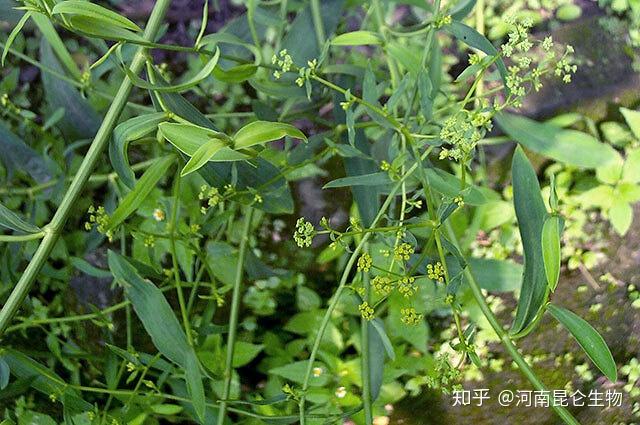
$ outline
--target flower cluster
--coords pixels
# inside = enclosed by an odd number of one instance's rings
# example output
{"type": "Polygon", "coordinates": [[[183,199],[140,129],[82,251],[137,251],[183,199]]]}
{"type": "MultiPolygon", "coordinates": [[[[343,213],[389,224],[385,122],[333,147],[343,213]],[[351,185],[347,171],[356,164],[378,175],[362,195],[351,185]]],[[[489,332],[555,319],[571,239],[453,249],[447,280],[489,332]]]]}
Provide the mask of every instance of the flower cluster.
{"type": "Polygon", "coordinates": [[[316,232],[313,225],[302,217],[300,217],[296,223],[296,229],[293,237],[297,245],[302,248],[310,246],[312,242],[316,232]]]}
{"type": "Polygon", "coordinates": [[[201,185],[200,191],[198,195],[198,199],[204,203],[201,207],[201,213],[206,214],[210,207],[214,207],[219,204],[222,199],[222,197],[217,188],[205,185],[201,185]]]}
{"type": "Polygon", "coordinates": [[[449,357],[447,354],[437,355],[434,371],[427,379],[427,385],[432,388],[436,389],[440,389],[443,393],[447,394],[461,389],[460,381],[461,379],[461,372],[449,363],[449,357]]]}
{"type": "Polygon", "coordinates": [[[295,80],[296,84],[300,87],[304,86],[306,82],[310,79],[311,75],[315,73],[318,65],[317,59],[314,59],[307,62],[307,67],[303,67],[298,70],[299,74],[298,78],[295,80]]]}
{"type": "Polygon", "coordinates": [[[357,267],[358,271],[362,271],[367,272],[371,269],[372,263],[372,258],[368,253],[364,253],[359,258],[357,263],[357,267]]]}
{"type": "Polygon", "coordinates": [[[274,71],[273,75],[276,79],[280,79],[284,73],[286,73],[290,71],[292,67],[293,63],[292,57],[288,53],[286,49],[282,49],[278,54],[274,54],[272,58],[272,63],[280,68],[274,71]]]}
{"type": "Polygon", "coordinates": [[[397,245],[394,249],[394,258],[398,261],[405,261],[409,260],[411,255],[415,252],[414,248],[409,244],[407,243],[403,243],[399,245],[397,245]]]}
{"type": "Polygon", "coordinates": [[[358,308],[363,319],[368,320],[373,320],[374,316],[374,309],[370,306],[368,302],[364,301],[366,302],[361,303],[358,308]]]}
{"type": "Polygon", "coordinates": [[[443,265],[439,262],[436,262],[434,265],[430,264],[427,265],[427,274],[428,278],[439,283],[443,283],[445,274],[443,265]]]}
{"type": "Polygon", "coordinates": [[[441,160],[448,158],[457,161],[462,162],[467,160],[475,148],[477,142],[483,138],[486,132],[492,128],[491,115],[485,112],[479,111],[471,111],[464,109],[446,119],[440,133],[440,138],[452,147],[442,149],[439,156],[441,160]]]}
{"type": "Polygon", "coordinates": [[[399,293],[408,298],[412,296],[417,292],[418,288],[415,283],[415,278],[411,276],[406,276],[398,280],[397,288],[399,293]]]}
{"type": "Polygon", "coordinates": [[[94,206],[90,206],[88,210],[89,217],[89,221],[85,223],[85,229],[89,232],[95,225],[97,232],[104,234],[111,242],[113,239],[113,231],[110,229],[108,230],[110,218],[103,206],[96,208],[94,206]]]}
{"type": "Polygon", "coordinates": [[[379,275],[374,277],[371,283],[372,286],[377,293],[383,296],[388,295],[392,291],[394,287],[393,283],[389,277],[379,275]]]}
{"type": "Polygon", "coordinates": [[[434,23],[434,28],[439,29],[443,27],[452,23],[452,16],[450,15],[441,15],[437,16],[434,23]]]}
{"type": "Polygon", "coordinates": [[[416,312],[415,308],[402,308],[401,311],[401,321],[408,325],[416,325],[420,323],[423,319],[423,315],[416,312]]]}

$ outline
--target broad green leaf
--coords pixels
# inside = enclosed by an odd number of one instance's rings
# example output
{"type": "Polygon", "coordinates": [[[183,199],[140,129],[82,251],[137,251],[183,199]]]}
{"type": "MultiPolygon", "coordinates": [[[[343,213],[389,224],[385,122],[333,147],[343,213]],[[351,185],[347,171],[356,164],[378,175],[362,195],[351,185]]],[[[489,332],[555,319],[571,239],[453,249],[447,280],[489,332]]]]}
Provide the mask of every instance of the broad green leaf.
{"type": "Polygon", "coordinates": [[[0,121],[0,162],[4,167],[6,171],[8,179],[11,179],[16,169],[29,175],[36,181],[40,183],[44,183],[52,178],[51,174],[48,169],[47,164],[42,156],[12,132],[0,121]]]}
{"type": "Polygon", "coordinates": [[[596,366],[610,381],[615,383],[617,380],[617,370],[615,362],[611,353],[606,343],[600,334],[587,322],[572,312],[564,308],[549,304],[548,309],[555,319],[563,325],[572,335],[583,349],[587,355],[596,366]]]}
{"type": "MultiPolygon", "coordinates": [[[[509,260],[503,260],[479,258],[472,258],[468,260],[468,265],[474,277],[482,289],[492,292],[511,292],[520,288],[523,271],[522,265],[509,260]]],[[[452,275],[456,272],[452,270],[452,275]]]]}
{"type": "Polygon", "coordinates": [[[633,209],[629,203],[619,198],[613,199],[613,201],[608,213],[610,222],[617,233],[622,236],[626,234],[632,224],[633,218],[633,209]]]}
{"type": "Polygon", "coordinates": [[[123,67],[128,77],[135,86],[145,89],[157,92],[183,92],[197,85],[211,75],[218,62],[220,55],[220,49],[216,48],[216,51],[206,64],[198,73],[186,81],[185,82],[173,85],[160,85],[148,82],[131,72],[127,66],[123,67]]]}
{"type": "Polygon", "coordinates": [[[12,230],[24,232],[29,233],[36,233],[41,231],[40,228],[26,221],[0,203],[0,226],[12,230]]]}
{"type": "Polygon", "coordinates": [[[27,11],[21,18],[11,32],[8,37],[5,43],[0,64],[4,67],[5,59],[13,42],[31,16],[33,12],[27,11]]]}
{"type": "Polygon", "coordinates": [[[580,6],[576,4],[564,4],[557,9],[556,13],[556,17],[560,20],[567,21],[571,21],[576,19],[581,16],[582,10],[580,6]]]}
{"type": "MultiPolygon", "coordinates": [[[[269,373],[279,376],[293,382],[301,384],[304,380],[308,362],[307,360],[303,360],[287,364],[284,366],[274,368],[269,370],[269,373]]],[[[315,362],[313,367],[319,367],[324,371],[318,376],[312,375],[309,384],[311,387],[324,386],[328,382],[330,373],[324,365],[319,362],[315,362]]]]}
{"type": "MultiPolygon", "coordinates": [[[[191,158],[199,148],[210,140],[215,139],[224,139],[228,137],[223,133],[208,128],[197,126],[193,124],[173,123],[161,123],[158,127],[163,137],[179,150],[191,158]]],[[[250,157],[227,147],[222,147],[213,157],[208,160],[213,161],[221,161],[221,162],[242,160],[250,157]]]]}
{"type": "Polygon", "coordinates": [[[640,111],[631,110],[626,108],[620,108],[620,111],[625,119],[626,122],[633,134],[637,139],[640,139],[640,111]]]}
{"type": "Polygon", "coordinates": [[[72,76],[79,81],[82,76],[82,74],[74,60],[65,46],[62,40],[55,29],[49,18],[39,13],[35,13],[31,16],[38,28],[55,53],[56,57],[72,76]]]}
{"type": "Polygon", "coordinates": [[[233,138],[235,149],[242,149],[280,139],[286,136],[307,141],[307,138],[301,131],[289,124],[277,122],[259,121],[255,121],[246,125],[236,132],[233,138]]]}
{"type": "Polygon", "coordinates": [[[8,366],[12,375],[19,379],[30,379],[30,386],[47,397],[55,393],[63,404],[65,408],[75,413],[79,413],[92,410],[93,406],[89,403],[81,398],[80,394],[69,386],[64,380],[53,371],[38,362],[18,351],[8,348],[3,348],[0,352],[0,359],[5,362],[8,366]]]}
{"type": "Polygon", "coordinates": [[[234,348],[233,365],[234,368],[238,368],[246,365],[252,361],[264,349],[264,345],[254,344],[242,341],[237,341],[234,348]]]}
{"type": "Polygon", "coordinates": [[[450,25],[446,26],[445,30],[455,37],[455,38],[471,47],[478,49],[490,56],[496,57],[495,62],[497,68],[503,81],[506,91],[507,89],[507,70],[503,60],[499,55],[497,50],[486,37],[481,34],[474,29],[459,21],[453,21],[450,25]]]}
{"type": "Polygon", "coordinates": [[[157,112],[143,115],[132,118],[118,125],[113,132],[113,138],[109,146],[109,157],[114,170],[125,185],[131,189],[135,183],[135,176],[130,167],[127,150],[130,142],[140,138],[150,133],[156,129],[160,123],[166,120],[167,114],[163,112],[157,112]]]}
{"type": "Polygon", "coordinates": [[[426,168],[425,171],[427,175],[429,182],[435,190],[449,197],[454,197],[462,195],[465,203],[475,206],[481,205],[487,202],[485,197],[476,186],[468,186],[463,192],[460,189],[462,185],[460,179],[453,175],[443,170],[436,168],[426,168]]]}
{"type": "Polygon", "coordinates": [[[204,389],[199,364],[193,348],[189,345],[185,334],[173,312],[171,307],[160,290],[149,281],[142,278],[134,267],[122,256],[110,250],[108,256],[109,267],[114,276],[123,286],[125,294],[131,303],[137,315],[158,351],[170,360],[184,368],[186,385],[194,408],[200,420],[204,418],[205,406],[204,389]]]}
{"type": "Polygon", "coordinates": [[[331,42],[332,45],[339,46],[348,46],[371,45],[378,45],[382,44],[382,40],[380,38],[376,33],[369,31],[359,30],[361,31],[355,31],[338,35],[331,42]]]}
{"type": "Polygon", "coordinates": [[[622,171],[622,180],[625,182],[636,183],[640,183],[640,148],[635,148],[627,151],[627,155],[625,159],[622,171]]]}
{"type": "Polygon", "coordinates": [[[169,167],[174,163],[176,159],[174,155],[169,155],[160,158],[151,166],[147,169],[135,185],[132,191],[125,196],[111,216],[109,222],[108,229],[112,229],[120,224],[137,209],[151,192],[159,181],[164,175],[169,167]]]}
{"type": "Polygon", "coordinates": [[[534,152],[568,164],[586,168],[595,168],[610,163],[614,163],[619,160],[619,155],[616,150],[609,145],[600,142],[590,135],[579,131],[562,129],[552,125],[539,123],[525,117],[500,112],[495,119],[501,128],[513,139],[534,152]]]}
{"type": "Polygon", "coordinates": [[[553,292],[558,284],[561,261],[561,248],[560,244],[561,224],[561,219],[557,216],[549,216],[545,221],[543,226],[541,240],[544,265],[545,272],[549,289],[553,292]]]}
{"type": "Polygon", "coordinates": [[[52,10],[52,14],[62,14],[84,16],[104,22],[107,25],[118,26],[130,30],[138,32],[142,31],[140,27],[126,17],[122,16],[115,12],[93,3],[87,1],[77,0],[67,0],[56,4],[52,10]]]}
{"type": "Polygon", "coordinates": [[[516,316],[512,325],[512,334],[518,335],[530,326],[547,300],[547,283],[542,250],[541,236],[545,220],[548,216],[542,197],[537,177],[531,164],[521,148],[517,147],[513,157],[512,166],[512,172],[514,204],[524,251],[524,271],[521,289],[517,307],[516,316]]]}
{"type": "Polygon", "coordinates": [[[201,168],[205,164],[221,149],[226,146],[226,142],[219,139],[211,139],[199,147],[181,171],[181,176],[187,175],[201,168]]]}
{"type": "Polygon", "coordinates": [[[378,335],[381,341],[385,351],[388,357],[393,361],[395,360],[395,352],[393,349],[393,345],[389,339],[385,330],[384,324],[380,318],[376,318],[369,322],[371,327],[370,332],[375,331],[378,335]]]}
{"type": "Polygon", "coordinates": [[[401,64],[406,70],[415,75],[417,75],[421,70],[421,64],[418,55],[413,51],[407,47],[403,45],[396,42],[391,42],[384,46],[387,52],[387,53],[401,64]]]}
{"type": "Polygon", "coordinates": [[[392,183],[387,172],[378,172],[376,173],[339,178],[329,182],[323,186],[323,189],[344,187],[361,186],[375,186],[384,185],[392,183]]]}

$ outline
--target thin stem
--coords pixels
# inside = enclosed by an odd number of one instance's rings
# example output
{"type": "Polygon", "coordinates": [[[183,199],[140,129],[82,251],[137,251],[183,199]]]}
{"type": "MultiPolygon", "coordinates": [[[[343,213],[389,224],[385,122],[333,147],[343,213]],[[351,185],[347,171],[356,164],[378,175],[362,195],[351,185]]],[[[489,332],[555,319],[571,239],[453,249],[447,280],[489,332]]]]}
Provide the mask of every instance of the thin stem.
{"type": "MultiPolygon", "coordinates": [[[[107,112],[79,169],[49,225],[45,227],[45,235],[31,260],[0,311],[0,339],[4,334],[5,330],[20,307],[49,256],[60,235],[72,209],[73,209],[97,162],[109,141],[111,134],[126,103],[132,88],[130,80],[125,77],[122,82],[113,101],[107,112]]],[[[153,40],[157,34],[171,0],[158,0],[153,9],[144,34],[145,39],[153,40]]],[[[141,47],[137,51],[131,64],[130,71],[137,75],[141,70],[145,60],[144,55],[145,48],[141,47]]]]}
{"type": "Polygon", "coordinates": [[[319,0],[311,0],[310,4],[311,8],[312,18],[315,30],[317,42],[318,42],[318,50],[322,51],[326,38],[323,21],[322,18],[320,2],[319,0]]]}
{"type": "Polygon", "coordinates": [[[41,231],[35,233],[23,235],[0,235],[0,242],[21,242],[39,239],[43,238],[45,235],[45,231],[41,231]]]}
{"type": "MultiPolygon", "coordinates": [[[[365,421],[365,425],[372,425],[373,421],[371,386],[370,377],[371,372],[370,368],[371,366],[369,356],[370,345],[369,330],[369,320],[363,317],[361,319],[361,349],[362,371],[362,393],[365,421]]],[[[370,277],[367,272],[363,272],[364,300],[369,306],[370,300],[370,277]]]]}
{"type": "Polygon", "coordinates": [[[227,409],[227,400],[229,399],[233,369],[233,361],[239,315],[239,310],[243,277],[244,273],[244,266],[251,225],[253,214],[253,208],[249,207],[246,213],[239,250],[237,267],[236,268],[236,277],[233,288],[230,317],[229,322],[229,332],[227,342],[223,392],[222,397],[222,401],[220,404],[217,425],[224,425],[227,409]]]}

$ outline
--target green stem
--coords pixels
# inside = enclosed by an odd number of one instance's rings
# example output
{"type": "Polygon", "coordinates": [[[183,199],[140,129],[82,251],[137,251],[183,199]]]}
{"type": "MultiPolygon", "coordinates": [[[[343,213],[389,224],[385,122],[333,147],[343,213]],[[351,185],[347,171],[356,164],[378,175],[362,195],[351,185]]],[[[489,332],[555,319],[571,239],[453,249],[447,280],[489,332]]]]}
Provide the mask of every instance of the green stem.
{"type": "MultiPolygon", "coordinates": [[[[362,371],[362,393],[365,421],[365,425],[372,425],[373,421],[371,386],[370,377],[371,375],[369,353],[370,348],[369,327],[369,320],[363,317],[361,319],[361,349],[362,371]]],[[[364,301],[370,304],[370,277],[368,273],[364,271],[363,275],[364,295],[364,301]]]]}
{"type": "MultiPolygon", "coordinates": [[[[96,163],[110,140],[111,134],[126,103],[132,88],[130,80],[125,77],[121,84],[113,101],[107,112],[79,169],[52,220],[44,229],[45,235],[33,257],[0,311],[0,338],[23,302],[54,246],[58,240],[65,224],[92,172],[96,163]]],[[[154,40],[161,25],[171,0],[158,0],[153,9],[144,33],[145,40],[154,40]]],[[[130,67],[131,73],[138,74],[144,65],[144,48],[139,48],[135,55],[130,67]]]]}
{"type": "Polygon", "coordinates": [[[43,238],[46,232],[42,231],[34,233],[23,235],[0,235],[0,242],[20,242],[34,240],[43,238]]]}
{"type": "Polygon", "coordinates": [[[318,44],[318,50],[322,51],[326,39],[324,27],[322,19],[320,1],[318,0],[311,0],[310,4],[311,8],[312,17],[318,44]]]}
{"type": "Polygon", "coordinates": [[[239,250],[237,267],[236,268],[236,277],[233,288],[230,317],[229,322],[229,332],[227,342],[223,392],[219,408],[217,424],[222,425],[224,424],[228,406],[226,400],[229,400],[233,369],[233,361],[239,315],[239,310],[245,259],[253,214],[253,208],[249,207],[246,213],[239,250]]]}

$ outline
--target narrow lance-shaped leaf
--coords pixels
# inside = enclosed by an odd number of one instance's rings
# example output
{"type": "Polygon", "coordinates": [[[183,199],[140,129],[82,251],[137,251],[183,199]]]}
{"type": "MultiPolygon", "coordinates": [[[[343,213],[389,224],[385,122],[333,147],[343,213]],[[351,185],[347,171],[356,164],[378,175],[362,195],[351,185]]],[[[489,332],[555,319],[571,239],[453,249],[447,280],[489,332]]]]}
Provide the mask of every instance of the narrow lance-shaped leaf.
{"type": "Polygon", "coordinates": [[[173,85],[159,85],[148,82],[139,77],[133,73],[125,65],[123,68],[132,83],[138,87],[158,92],[181,92],[189,89],[197,85],[211,75],[218,62],[220,55],[220,49],[216,47],[216,51],[206,64],[198,73],[186,81],[185,82],[173,85]]]}
{"type": "Polygon", "coordinates": [[[115,278],[123,284],[125,294],[131,302],[136,313],[156,348],[168,359],[184,368],[187,389],[196,412],[200,420],[204,418],[205,406],[204,391],[199,363],[193,348],[189,345],[185,334],[173,312],[171,307],[160,290],[149,281],[142,278],[131,264],[122,256],[110,250],[108,256],[109,267],[115,278]]]}
{"type": "Polygon", "coordinates": [[[521,290],[516,313],[511,332],[516,335],[520,334],[532,324],[546,301],[547,291],[547,282],[542,251],[541,235],[544,223],[548,215],[540,193],[540,188],[535,171],[521,148],[517,147],[513,157],[512,168],[514,203],[519,228],[524,250],[524,272],[521,290]]]}
{"type": "MultiPolygon", "coordinates": [[[[162,136],[179,150],[191,158],[201,146],[212,139],[224,139],[228,137],[223,133],[207,128],[198,126],[193,124],[177,123],[161,123],[158,127],[162,136]]],[[[249,156],[225,146],[212,156],[208,161],[235,161],[249,158],[249,156]]]]}
{"type": "Polygon", "coordinates": [[[135,183],[135,176],[129,165],[128,155],[127,151],[129,142],[140,138],[150,133],[157,128],[158,125],[166,119],[167,114],[163,112],[157,112],[132,118],[120,124],[114,129],[112,142],[109,147],[109,157],[114,170],[125,185],[131,189],[135,183]]]}
{"type": "Polygon", "coordinates": [[[52,10],[52,14],[64,14],[84,16],[101,21],[108,25],[116,26],[138,32],[142,31],[140,27],[126,17],[122,16],[115,12],[93,3],[87,1],[77,0],[67,0],[56,4],[52,10]]]}
{"type": "Polygon", "coordinates": [[[366,174],[362,175],[345,177],[336,179],[329,182],[323,186],[323,189],[344,187],[361,186],[378,186],[392,183],[387,172],[378,172],[376,173],[366,174]]]}
{"type": "Polygon", "coordinates": [[[175,160],[175,155],[169,155],[157,160],[152,166],[148,168],[138,181],[131,192],[125,196],[110,218],[107,230],[112,229],[120,224],[137,209],[151,192],[157,183],[164,175],[169,167],[175,160]]]}
{"type": "Polygon", "coordinates": [[[233,137],[235,149],[244,149],[255,145],[264,144],[268,142],[278,140],[286,136],[307,141],[307,137],[298,129],[292,125],[278,122],[259,121],[255,121],[246,125],[236,132],[233,137]]]}
{"type": "Polygon", "coordinates": [[[12,230],[24,232],[29,233],[36,233],[40,231],[40,228],[24,220],[0,203],[0,226],[12,230]]]}
{"type": "Polygon", "coordinates": [[[550,216],[545,221],[543,227],[541,239],[543,257],[545,272],[549,289],[553,292],[557,286],[559,278],[561,259],[561,253],[560,238],[562,225],[561,218],[557,216],[550,216]]]}
{"type": "Polygon", "coordinates": [[[181,171],[181,176],[184,176],[196,171],[203,166],[221,149],[226,146],[226,142],[219,139],[212,139],[199,147],[181,171]]]}
{"type": "Polygon", "coordinates": [[[612,382],[617,382],[617,370],[615,362],[611,353],[606,343],[600,334],[587,322],[572,312],[561,307],[549,304],[548,309],[555,319],[559,321],[572,335],[580,345],[591,360],[606,377],[612,382]]]}
{"type": "Polygon", "coordinates": [[[377,34],[370,31],[365,31],[355,31],[338,35],[331,42],[332,45],[339,46],[347,46],[370,45],[377,45],[382,44],[382,40],[380,38],[377,34]]]}
{"type": "Polygon", "coordinates": [[[67,19],[73,29],[90,37],[116,41],[120,41],[152,47],[155,44],[150,42],[136,32],[134,32],[120,26],[114,26],[107,23],[102,20],[85,16],[75,15],[67,19]]]}
{"type": "Polygon", "coordinates": [[[51,46],[54,51],[56,56],[66,69],[66,70],[70,72],[74,78],[80,80],[82,75],[77,65],[68,51],[59,35],[57,33],[49,18],[42,14],[38,13],[33,13],[32,18],[47,41],[51,46]]]}
{"type": "Polygon", "coordinates": [[[33,12],[27,11],[22,17],[13,29],[6,40],[2,55],[1,61],[0,62],[2,66],[4,66],[5,60],[10,48],[18,34],[19,34],[25,24],[31,16],[33,12]]]}

